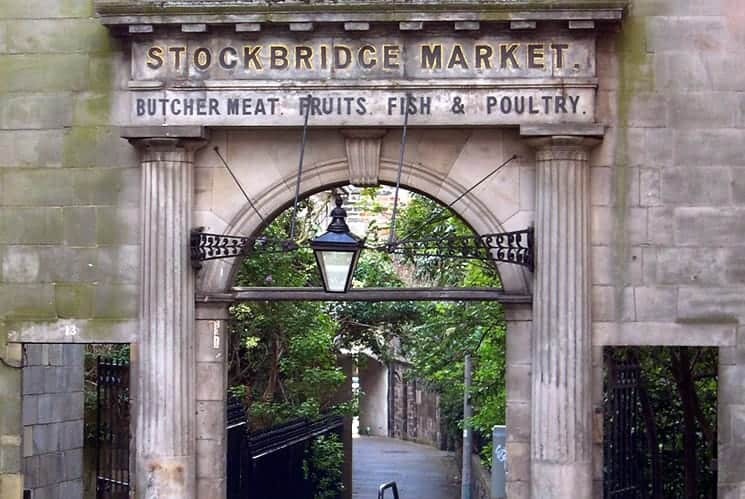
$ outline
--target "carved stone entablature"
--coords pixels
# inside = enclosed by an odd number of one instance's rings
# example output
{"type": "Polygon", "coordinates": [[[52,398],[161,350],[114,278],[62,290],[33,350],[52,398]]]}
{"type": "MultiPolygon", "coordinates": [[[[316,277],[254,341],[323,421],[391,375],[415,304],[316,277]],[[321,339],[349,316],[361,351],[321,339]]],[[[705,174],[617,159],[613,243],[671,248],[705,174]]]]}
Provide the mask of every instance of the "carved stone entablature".
{"type": "MultiPolygon", "coordinates": [[[[512,29],[532,29],[538,21],[561,21],[571,23],[575,29],[586,29],[594,27],[594,23],[620,22],[629,0],[371,0],[354,1],[348,0],[239,0],[95,0],[96,9],[104,24],[111,26],[131,26],[130,33],[151,32],[154,25],[186,25],[185,31],[201,30],[201,25],[235,25],[237,31],[257,31],[264,24],[313,23],[348,23],[350,30],[368,29],[370,23],[399,23],[402,30],[422,29],[422,23],[439,22],[459,23],[460,29],[478,29],[478,22],[502,22],[513,23],[512,29]]],[[[314,25],[306,25],[303,29],[312,29],[314,25]]]]}
{"type": "Polygon", "coordinates": [[[356,186],[374,186],[379,184],[380,157],[381,153],[382,139],[386,133],[386,129],[345,129],[341,131],[345,138],[346,149],[350,183],[356,186]]]}
{"type": "Polygon", "coordinates": [[[130,51],[129,92],[118,93],[115,107],[121,111],[119,122],[126,126],[286,127],[307,124],[312,127],[399,128],[406,114],[410,126],[499,126],[595,123],[597,88],[597,38],[603,35],[601,24],[616,24],[624,14],[625,0],[505,0],[481,2],[473,0],[391,0],[382,9],[382,0],[336,1],[162,0],[96,0],[100,17],[115,32],[132,38],[125,46],[130,51]]]}

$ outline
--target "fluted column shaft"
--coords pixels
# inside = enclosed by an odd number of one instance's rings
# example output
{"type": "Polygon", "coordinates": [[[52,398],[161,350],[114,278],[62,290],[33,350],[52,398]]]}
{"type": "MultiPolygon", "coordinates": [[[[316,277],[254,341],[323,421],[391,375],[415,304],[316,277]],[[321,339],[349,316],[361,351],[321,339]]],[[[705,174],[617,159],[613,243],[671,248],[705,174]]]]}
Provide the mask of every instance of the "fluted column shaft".
{"type": "Polygon", "coordinates": [[[193,187],[193,151],[201,143],[174,139],[146,139],[136,143],[140,150],[142,167],[141,200],[141,248],[140,337],[132,356],[136,382],[134,396],[135,412],[135,432],[136,497],[140,499],[193,499],[195,495],[195,359],[194,274],[190,265],[189,237],[191,222],[193,187]]]}
{"type": "Polygon", "coordinates": [[[536,263],[534,295],[532,364],[531,499],[592,499],[592,421],[589,236],[590,216],[589,163],[590,140],[576,137],[549,137],[530,141],[537,149],[535,237],[536,247],[536,263]]]}

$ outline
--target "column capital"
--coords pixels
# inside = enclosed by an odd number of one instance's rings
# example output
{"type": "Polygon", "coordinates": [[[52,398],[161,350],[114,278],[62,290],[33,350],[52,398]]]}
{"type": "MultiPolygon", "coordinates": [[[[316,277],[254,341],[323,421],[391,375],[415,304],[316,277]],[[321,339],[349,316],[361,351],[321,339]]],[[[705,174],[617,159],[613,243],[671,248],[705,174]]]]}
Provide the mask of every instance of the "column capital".
{"type": "Polygon", "coordinates": [[[579,136],[555,135],[552,136],[532,137],[527,139],[525,142],[537,150],[537,161],[563,160],[584,161],[589,161],[589,152],[603,141],[598,137],[579,136]]]}
{"type": "Polygon", "coordinates": [[[161,162],[166,163],[176,163],[193,164],[194,160],[194,152],[201,148],[207,144],[207,140],[203,138],[150,137],[144,138],[128,138],[129,142],[140,152],[140,164],[161,162]]]}
{"type": "Polygon", "coordinates": [[[204,146],[208,141],[204,139],[188,138],[154,137],[148,138],[134,138],[128,139],[132,145],[141,150],[156,151],[165,151],[169,152],[181,149],[190,152],[197,150],[204,146]]]}

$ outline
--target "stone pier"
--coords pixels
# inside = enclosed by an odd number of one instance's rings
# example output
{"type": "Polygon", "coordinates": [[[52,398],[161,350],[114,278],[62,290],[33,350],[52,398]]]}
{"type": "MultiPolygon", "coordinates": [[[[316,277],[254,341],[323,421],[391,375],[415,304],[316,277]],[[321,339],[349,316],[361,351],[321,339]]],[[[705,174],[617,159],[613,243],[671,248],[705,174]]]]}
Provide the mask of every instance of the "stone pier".
{"type": "Polygon", "coordinates": [[[589,147],[598,141],[578,137],[555,136],[530,140],[536,150],[536,264],[533,313],[532,374],[531,499],[555,499],[559,498],[592,499],[592,421],[589,232],[590,195],[589,184],[589,147]]]}
{"type": "Polygon", "coordinates": [[[194,296],[194,273],[190,264],[189,236],[192,225],[193,169],[193,152],[204,142],[174,138],[147,138],[133,141],[140,151],[142,168],[141,193],[141,252],[140,339],[131,352],[135,378],[133,400],[135,419],[135,470],[137,497],[144,499],[193,499],[195,495],[196,472],[195,385],[196,346],[194,296]]]}

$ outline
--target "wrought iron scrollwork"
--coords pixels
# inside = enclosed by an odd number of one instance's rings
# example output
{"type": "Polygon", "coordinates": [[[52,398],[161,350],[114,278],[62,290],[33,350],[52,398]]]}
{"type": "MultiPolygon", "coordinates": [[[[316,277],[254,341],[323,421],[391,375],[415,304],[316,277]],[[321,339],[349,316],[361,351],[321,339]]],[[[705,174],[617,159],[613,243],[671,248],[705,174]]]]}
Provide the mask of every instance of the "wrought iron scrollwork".
{"type": "Polygon", "coordinates": [[[532,271],[534,267],[533,246],[533,228],[505,233],[486,234],[481,236],[465,236],[416,240],[406,240],[389,244],[384,247],[388,252],[395,254],[405,254],[411,256],[428,256],[442,258],[453,258],[496,261],[515,264],[527,267],[532,271]]]}
{"type": "Polygon", "coordinates": [[[273,253],[281,253],[297,249],[297,244],[291,241],[271,239],[265,237],[253,238],[238,236],[222,235],[203,232],[202,228],[191,230],[191,254],[192,266],[197,270],[202,267],[201,262],[212,260],[245,256],[252,252],[273,253]]]}
{"type": "MultiPolygon", "coordinates": [[[[470,236],[401,241],[378,247],[366,248],[397,254],[406,254],[412,256],[429,256],[433,257],[470,259],[511,263],[534,269],[534,258],[533,254],[534,242],[533,228],[505,233],[486,234],[481,236],[470,236]]],[[[205,233],[200,229],[194,229],[191,236],[191,254],[193,267],[198,270],[204,261],[243,256],[253,252],[274,253],[282,253],[298,249],[298,245],[292,241],[271,239],[263,237],[253,238],[205,233]]]]}

